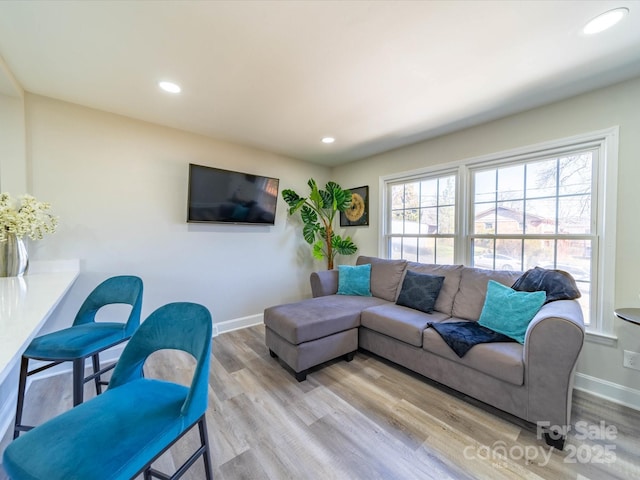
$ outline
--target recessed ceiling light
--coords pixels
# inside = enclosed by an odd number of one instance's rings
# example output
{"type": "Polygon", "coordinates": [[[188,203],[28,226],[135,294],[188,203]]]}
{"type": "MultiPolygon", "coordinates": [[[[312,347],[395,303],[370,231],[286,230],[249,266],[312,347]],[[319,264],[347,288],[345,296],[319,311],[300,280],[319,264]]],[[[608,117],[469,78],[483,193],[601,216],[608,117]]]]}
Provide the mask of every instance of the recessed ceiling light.
{"type": "Polygon", "coordinates": [[[335,138],[333,137],[323,137],[321,141],[326,144],[330,144],[335,142],[335,138]]]}
{"type": "Polygon", "coordinates": [[[586,24],[583,29],[583,33],[589,35],[599,33],[610,28],[619,22],[623,17],[629,13],[629,8],[621,7],[606,12],[596,17],[586,24]]]}
{"type": "Polygon", "coordinates": [[[164,81],[162,81],[158,83],[159,87],[163,90],[170,93],[180,93],[182,88],[178,85],[172,82],[164,81]]]}

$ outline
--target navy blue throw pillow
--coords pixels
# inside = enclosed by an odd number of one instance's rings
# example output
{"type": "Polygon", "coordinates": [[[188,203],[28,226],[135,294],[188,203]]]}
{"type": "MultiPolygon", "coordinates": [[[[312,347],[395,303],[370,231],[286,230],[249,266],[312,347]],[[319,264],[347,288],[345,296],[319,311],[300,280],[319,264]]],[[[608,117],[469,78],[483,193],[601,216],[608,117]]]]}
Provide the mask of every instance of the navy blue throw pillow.
{"type": "Polygon", "coordinates": [[[445,276],[439,276],[427,274],[422,274],[407,270],[396,304],[422,311],[426,313],[431,313],[434,309],[435,303],[443,284],[445,276]]]}
{"type": "Polygon", "coordinates": [[[558,300],[565,300],[577,299],[581,297],[581,293],[574,278],[567,272],[560,270],[545,269],[540,267],[536,267],[527,271],[520,277],[516,281],[511,288],[517,291],[529,292],[542,291],[546,292],[546,303],[558,300]]]}

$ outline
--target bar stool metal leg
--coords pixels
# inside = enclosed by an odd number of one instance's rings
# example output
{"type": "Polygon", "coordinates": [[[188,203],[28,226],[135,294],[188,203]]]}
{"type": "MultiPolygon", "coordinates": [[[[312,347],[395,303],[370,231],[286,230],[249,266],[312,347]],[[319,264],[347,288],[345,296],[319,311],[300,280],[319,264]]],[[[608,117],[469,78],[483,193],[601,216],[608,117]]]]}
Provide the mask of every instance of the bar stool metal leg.
{"type": "Polygon", "coordinates": [[[102,393],[102,384],[100,376],[100,367],[99,354],[94,354],[92,357],[93,371],[95,376],[94,379],[96,391],[98,395],[102,393]]]}
{"type": "Polygon", "coordinates": [[[205,470],[205,478],[209,480],[213,479],[212,469],[210,456],[210,452],[207,429],[206,424],[206,412],[201,418],[199,422],[199,431],[200,435],[201,443],[204,447],[203,457],[205,470]]]}
{"type": "Polygon", "coordinates": [[[20,372],[17,403],[16,414],[13,437],[15,439],[19,436],[20,430],[22,418],[24,404],[24,400],[26,385],[26,381],[28,374],[28,367],[29,359],[22,356],[21,361],[20,372]]]}
{"type": "Polygon", "coordinates": [[[84,375],[85,358],[79,359],[73,359],[73,406],[76,406],[82,403],[83,399],[84,383],[84,375]]]}

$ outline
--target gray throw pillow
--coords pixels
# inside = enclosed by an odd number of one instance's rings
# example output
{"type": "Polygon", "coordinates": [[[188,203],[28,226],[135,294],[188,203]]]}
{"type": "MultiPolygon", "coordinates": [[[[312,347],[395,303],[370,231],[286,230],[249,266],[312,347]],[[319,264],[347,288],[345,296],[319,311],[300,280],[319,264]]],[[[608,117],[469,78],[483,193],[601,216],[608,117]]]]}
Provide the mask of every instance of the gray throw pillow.
{"type": "Polygon", "coordinates": [[[431,313],[434,309],[435,303],[443,284],[445,276],[439,276],[427,274],[422,274],[407,270],[396,304],[422,311],[426,313],[431,313]]]}

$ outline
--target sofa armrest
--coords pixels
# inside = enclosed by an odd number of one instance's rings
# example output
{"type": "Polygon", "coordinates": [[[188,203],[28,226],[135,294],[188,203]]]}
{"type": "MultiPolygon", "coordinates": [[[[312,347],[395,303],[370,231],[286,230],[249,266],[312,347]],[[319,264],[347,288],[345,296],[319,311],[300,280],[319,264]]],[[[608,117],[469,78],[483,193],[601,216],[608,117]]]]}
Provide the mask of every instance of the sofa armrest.
{"type": "Polygon", "coordinates": [[[525,336],[524,351],[525,381],[529,394],[528,421],[549,423],[546,425],[562,427],[569,424],[574,375],[578,358],[584,342],[585,330],[582,311],[577,300],[559,300],[544,305],[529,325],[525,336]]]}
{"type": "Polygon", "coordinates": [[[338,290],[338,270],[324,270],[326,271],[313,272],[310,277],[311,288],[313,298],[335,294],[338,290]]]}

